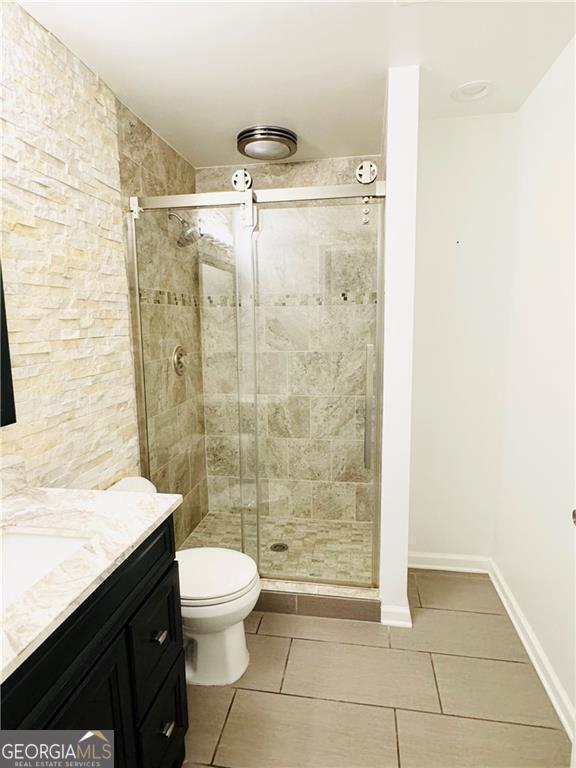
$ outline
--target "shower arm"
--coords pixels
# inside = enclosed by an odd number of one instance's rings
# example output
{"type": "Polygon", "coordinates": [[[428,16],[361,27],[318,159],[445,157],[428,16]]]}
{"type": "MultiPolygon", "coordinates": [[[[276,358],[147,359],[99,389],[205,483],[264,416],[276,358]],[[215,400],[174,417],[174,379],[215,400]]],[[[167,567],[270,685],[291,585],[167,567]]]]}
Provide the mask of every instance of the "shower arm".
{"type": "Polygon", "coordinates": [[[169,212],[168,215],[169,218],[173,218],[180,222],[180,224],[185,225],[187,224],[184,219],[177,214],[173,212],[169,212]]]}

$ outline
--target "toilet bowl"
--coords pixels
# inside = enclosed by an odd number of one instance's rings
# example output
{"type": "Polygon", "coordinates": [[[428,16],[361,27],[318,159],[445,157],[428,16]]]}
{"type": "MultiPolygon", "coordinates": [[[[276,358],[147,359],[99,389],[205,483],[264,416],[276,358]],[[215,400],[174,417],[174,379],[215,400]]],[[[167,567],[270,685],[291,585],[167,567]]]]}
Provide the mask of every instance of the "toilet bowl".
{"type": "MultiPolygon", "coordinates": [[[[249,655],[245,640],[244,620],[254,608],[260,594],[261,586],[256,564],[252,558],[245,554],[234,550],[211,547],[198,547],[177,552],[176,557],[179,567],[182,618],[186,660],[186,679],[188,684],[203,685],[225,685],[233,683],[243,675],[249,663],[249,655]]],[[[156,493],[156,487],[148,480],[142,477],[126,477],[111,486],[108,490],[156,493]]]]}
{"type": "Polygon", "coordinates": [[[211,547],[198,547],[177,552],[176,557],[179,565],[182,617],[186,659],[186,683],[198,685],[228,685],[239,679],[248,667],[249,659],[245,636],[244,620],[254,608],[260,594],[261,586],[256,564],[252,558],[245,554],[234,550],[211,547]]]}

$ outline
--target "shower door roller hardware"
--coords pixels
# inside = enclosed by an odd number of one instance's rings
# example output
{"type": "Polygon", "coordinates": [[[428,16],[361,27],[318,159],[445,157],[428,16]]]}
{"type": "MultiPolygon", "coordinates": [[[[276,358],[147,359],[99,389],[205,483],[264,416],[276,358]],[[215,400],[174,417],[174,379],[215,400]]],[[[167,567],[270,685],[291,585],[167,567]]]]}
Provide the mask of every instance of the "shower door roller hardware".
{"type": "Polygon", "coordinates": [[[184,374],[185,368],[183,357],[187,354],[181,345],[177,345],[173,351],[172,360],[173,367],[175,371],[178,376],[182,376],[184,374]]]}
{"type": "Polygon", "coordinates": [[[357,181],[363,184],[370,184],[375,181],[378,171],[376,164],[371,161],[365,160],[358,165],[355,173],[357,181]]]}
{"type": "Polygon", "coordinates": [[[133,219],[135,220],[139,218],[139,214],[145,210],[139,205],[138,197],[133,196],[129,198],[129,205],[131,214],[133,219]]]}
{"type": "Polygon", "coordinates": [[[236,191],[241,192],[248,190],[252,187],[252,178],[250,173],[245,169],[239,169],[233,174],[232,181],[232,186],[236,191]]]}

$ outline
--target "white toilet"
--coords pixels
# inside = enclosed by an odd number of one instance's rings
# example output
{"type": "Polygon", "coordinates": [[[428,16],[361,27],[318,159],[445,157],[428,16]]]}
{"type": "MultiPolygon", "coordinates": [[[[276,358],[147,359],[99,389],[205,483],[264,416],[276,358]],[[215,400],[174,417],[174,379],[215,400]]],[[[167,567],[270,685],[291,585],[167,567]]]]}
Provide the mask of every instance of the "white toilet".
{"type": "Polygon", "coordinates": [[[245,639],[244,620],[256,605],[261,589],[260,580],[254,560],[246,554],[231,549],[198,547],[179,551],[176,556],[179,565],[183,630],[186,646],[186,679],[189,684],[204,685],[227,685],[239,679],[245,671],[250,661],[245,639]]]}
{"type": "MultiPolygon", "coordinates": [[[[253,609],[259,597],[261,586],[256,564],[252,558],[245,554],[234,550],[214,547],[199,547],[177,551],[176,556],[179,567],[182,617],[186,659],[186,679],[189,684],[202,685],[228,685],[239,679],[248,667],[249,659],[243,622],[253,609]]],[[[127,477],[110,487],[109,491],[128,491],[153,493],[157,490],[151,482],[141,477],[127,477]]]]}

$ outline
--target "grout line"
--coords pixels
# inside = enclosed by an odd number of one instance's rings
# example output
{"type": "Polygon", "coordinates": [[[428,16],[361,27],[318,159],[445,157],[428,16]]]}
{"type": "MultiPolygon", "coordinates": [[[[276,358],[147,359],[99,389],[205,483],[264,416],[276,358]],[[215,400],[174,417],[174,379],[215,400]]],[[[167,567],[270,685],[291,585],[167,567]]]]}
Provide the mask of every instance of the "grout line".
{"type": "Polygon", "coordinates": [[[223,735],[224,730],[228,720],[235,698],[237,689],[233,689],[233,694],[231,699],[230,704],[226,713],[221,730],[214,749],[210,765],[214,765],[214,761],[223,735]]]}
{"type": "Polygon", "coordinates": [[[505,608],[501,612],[472,610],[463,608],[445,608],[433,606],[426,606],[422,604],[418,606],[413,606],[415,609],[429,611],[435,611],[443,613],[456,613],[473,614],[483,616],[489,615],[504,616],[509,617],[505,608]]]}
{"type": "Polygon", "coordinates": [[[419,605],[414,607],[423,607],[422,600],[419,589],[418,582],[417,574],[413,574],[418,600],[419,605]]]}
{"type": "Polygon", "coordinates": [[[420,609],[440,611],[446,613],[450,613],[454,612],[459,613],[472,614],[484,616],[507,616],[506,611],[495,612],[497,611],[476,611],[460,608],[445,608],[425,606],[421,604],[422,605],[413,607],[420,609]]]}
{"type": "Polygon", "coordinates": [[[274,691],[251,688],[238,688],[235,690],[242,690],[271,695],[314,701],[318,701],[347,704],[353,706],[369,707],[380,710],[384,709],[391,710],[398,712],[408,712],[427,715],[436,716],[444,718],[448,717],[470,721],[512,725],[529,728],[537,728],[542,730],[566,733],[563,727],[546,726],[537,724],[529,724],[516,721],[491,719],[457,714],[397,706],[395,707],[390,704],[375,704],[371,703],[306,695],[304,694],[289,693],[281,691],[274,691]]]}
{"type": "Polygon", "coordinates": [[[256,630],[255,631],[253,634],[259,634],[259,632],[262,622],[264,615],[264,613],[263,612],[259,619],[256,630]]]}
{"type": "Polygon", "coordinates": [[[293,639],[291,637],[290,640],[285,662],[282,675],[279,691],[279,693],[282,693],[282,689],[284,684],[289,659],[292,648],[293,643],[293,639]]]}
{"type": "Polygon", "coordinates": [[[531,664],[530,660],[522,661],[514,660],[483,657],[454,654],[444,653],[446,652],[432,650],[428,652],[435,656],[445,656],[449,658],[461,658],[475,660],[486,661],[507,664],[517,664],[522,665],[531,664]]]}
{"type": "Polygon", "coordinates": [[[397,717],[397,711],[398,710],[394,709],[394,723],[396,740],[396,744],[397,758],[398,768],[401,768],[400,748],[399,739],[399,733],[397,717]]]}
{"type": "Polygon", "coordinates": [[[441,714],[445,713],[444,712],[442,704],[437,676],[434,664],[433,659],[432,653],[429,654],[434,679],[435,687],[437,693],[440,710],[441,714]]]}
{"type": "MultiPolygon", "coordinates": [[[[531,664],[530,659],[524,660],[505,659],[490,657],[473,656],[468,654],[463,654],[449,653],[442,651],[422,649],[402,648],[364,643],[353,643],[336,640],[331,640],[297,636],[283,635],[260,632],[258,634],[263,637],[271,637],[288,638],[291,640],[300,640],[308,642],[326,643],[336,645],[343,645],[349,647],[355,647],[372,648],[386,651],[390,650],[414,653],[420,653],[428,655],[432,654],[458,658],[465,658],[486,661],[492,661],[517,664],[531,664]]],[[[388,626],[388,630],[392,629],[388,626]]]]}

